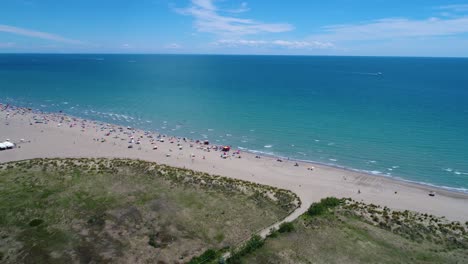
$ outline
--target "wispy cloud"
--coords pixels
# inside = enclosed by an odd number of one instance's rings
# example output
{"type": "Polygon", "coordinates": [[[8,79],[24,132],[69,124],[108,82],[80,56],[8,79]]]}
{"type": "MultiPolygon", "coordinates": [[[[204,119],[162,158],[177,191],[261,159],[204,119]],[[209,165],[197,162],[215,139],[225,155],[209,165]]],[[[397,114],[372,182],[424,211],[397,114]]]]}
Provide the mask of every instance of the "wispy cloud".
{"type": "Polygon", "coordinates": [[[334,46],[331,42],[308,41],[299,41],[277,40],[270,41],[260,40],[233,39],[223,39],[215,42],[214,45],[220,46],[235,47],[239,47],[243,46],[250,47],[271,47],[275,48],[276,47],[292,49],[318,49],[333,48],[334,46]]]}
{"type": "Polygon", "coordinates": [[[445,36],[468,33],[468,17],[452,18],[443,19],[434,17],[422,20],[412,20],[404,18],[393,18],[377,20],[365,23],[337,25],[326,26],[322,28],[323,33],[311,36],[311,39],[324,40],[335,42],[342,41],[384,40],[402,38],[445,36]]]}
{"type": "Polygon", "coordinates": [[[191,6],[186,8],[176,10],[181,14],[194,16],[195,20],[194,25],[197,31],[211,33],[226,36],[236,36],[249,35],[261,33],[276,33],[290,31],[294,29],[292,25],[285,23],[265,23],[247,18],[237,18],[224,13],[241,13],[247,11],[247,3],[242,3],[240,8],[236,10],[230,10],[224,11],[215,6],[213,0],[191,0],[191,6]]]}
{"type": "Polygon", "coordinates": [[[0,42],[0,48],[10,48],[15,46],[15,43],[13,42],[0,42]]]}
{"type": "Polygon", "coordinates": [[[319,48],[321,49],[326,48],[333,48],[334,46],[335,45],[329,42],[311,41],[294,41],[280,40],[276,40],[271,43],[274,45],[289,48],[301,49],[308,48],[319,48]]]}
{"type": "Polygon", "coordinates": [[[175,43],[171,43],[167,45],[164,47],[167,49],[180,49],[182,46],[179,44],[175,43]]]}
{"type": "Polygon", "coordinates": [[[447,10],[455,12],[464,12],[468,11],[468,4],[456,4],[454,5],[447,5],[436,7],[436,9],[447,10]]]}
{"type": "Polygon", "coordinates": [[[59,42],[71,44],[83,44],[83,42],[76,40],[63,37],[59,35],[38,31],[22,28],[6,25],[1,25],[0,23],[0,32],[10,33],[12,34],[26,36],[28,37],[44,39],[59,42]]]}
{"type": "Polygon", "coordinates": [[[247,2],[242,2],[239,8],[235,9],[230,9],[225,11],[232,13],[241,13],[245,12],[250,11],[250,7],[249,9],[248,4],[247,2]]]}

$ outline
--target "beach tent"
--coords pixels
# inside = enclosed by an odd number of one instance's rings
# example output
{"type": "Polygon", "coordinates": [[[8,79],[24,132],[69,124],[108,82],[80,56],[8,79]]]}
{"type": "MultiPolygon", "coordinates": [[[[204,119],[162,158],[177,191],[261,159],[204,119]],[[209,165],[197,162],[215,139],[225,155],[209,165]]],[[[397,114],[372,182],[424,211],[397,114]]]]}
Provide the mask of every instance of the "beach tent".
{"type": "Polygon", "coordinates": [[[14,146],[14,144],[10,142],[6,141],[7,142],[3,142],[3,145],[7,146],[5,147],[8,148],[13,148],[14,146]]]}
{"type": "Polygon", "coordinates": [[[2,143],[0,143],[0,150],[5,150],[7,147],[2,143]]]}

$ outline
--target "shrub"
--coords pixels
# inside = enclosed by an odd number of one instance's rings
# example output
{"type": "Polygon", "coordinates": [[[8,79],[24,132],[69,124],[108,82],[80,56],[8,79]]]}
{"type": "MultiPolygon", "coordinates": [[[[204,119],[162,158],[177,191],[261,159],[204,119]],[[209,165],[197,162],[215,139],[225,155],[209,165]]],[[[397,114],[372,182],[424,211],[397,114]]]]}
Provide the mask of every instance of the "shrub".
{"type": "Polygon", "coordinates": [[[291,232],[295,230],[295,227],[293,223],[291,222],[286,222],[282,223],[279,227],[278,232],[281,233],[291,232]]]}
{"type": "Polygon", "coordinates": [[[309,207],[308,212],[308,213],[311,217],[312,216],[320,215],[324,213],[326,209],[324,205],[320,203],[314,203],[309,207]]]}
{"type": "Polygon", "coordinates": [[[155,234],[151,234],[149,237],[148,245],[149,244],[151,246],[155,248],[159,248],[160,246],[157,242],[157,235],[155,234]]]}
{"type": "Polygon", "coordinates": [[[216,251],[212,249],[208,249],[201,255],[197,257],[192,258],[188,263],[189,264],[195,264],[208,263],[216,259],[219,255],[220,254],[216,251]]]}
{"type": "Polygon", "coordinates": [[[335,207],[341,204],[343,200],[333,197],[326,197],[328,198],[321,199],[321,201],[317,203],[313,203],[309,208],[308,211],[308,215],[313,216],[321,215],[326,212],[330,209],[335,207]]]}
{"type": "Polygon", "coordinates": [[[329,197],[322,199],[320,202],[326,206],[326,207],[331,208],[335,207],[341,204],[342,202],[342,200],[335,197],[329,197]]]}
{"type": "Polygon", "coordinates": [[[241,258],[242,257],[247,255],[253,252],[257,249],[261,248],[264,244],[264,240],[258,235],[254,235],[250,240],[246,242],[244,246],[243,246],[237,251],[232,253],[230,258],[227,261],[227,263],[242,263],[241,258]]]}

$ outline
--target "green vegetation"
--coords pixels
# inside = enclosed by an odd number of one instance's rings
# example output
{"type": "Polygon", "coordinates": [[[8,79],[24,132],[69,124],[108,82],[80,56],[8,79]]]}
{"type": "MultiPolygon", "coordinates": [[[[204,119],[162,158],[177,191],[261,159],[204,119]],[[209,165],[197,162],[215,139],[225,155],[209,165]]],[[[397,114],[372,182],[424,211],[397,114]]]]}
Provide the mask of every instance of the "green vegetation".
{"type": "Polygon", "coordinates": [[[196,264],[209,263],[217,260],[221,256],[220,252],[217,251],[212,249],[208,249],[201,255],[197,257],[192,258],[188,264],[196,264]]]}
{"type": "Polygon", "coordinates": [[[264,240],[259,236],[258,235],[254,235],[254,236],[238,249],[233,251],[230,256],[227,260],[227,264],[235,264],[242,263],[241,259],[245,256],[252,253],[256,250],[260,248],[264,245],[264,240]]]}
{"type": "Polygon", "coordinates": [[[169,263],[180,262],[205,263],[208,259],[219,258],[220,248],[226,250],[240,243],[257,231],[285,217],[301,203],[295,194],[288,191],[238,180],[136,160],[106,159],[36,159],[0,165],[0,263],[64,263],[68,262],[125,263],[169,263]],[[201,254],[200,258],[191,258],[201,254]]]}
{"type": "Polygon", "coordinates": [[[290,222],[286,222],[282,223],[279,227],[278,232],[281,233],[286,233],[294,231],[295,229],[294,223],[290,222]]]}
{"type": "Polygon", "coordinates": [[[422,214],[406,211],[402,212],[394,211],[371,204],[369,205],[345,199],[327,198],[311,206],[308,212],[293,222],[295,229],[290,232],[278,232],[264,240],[264,245],[244,256],[236,259],[237,263],[468,263],[468,237],[467,226],[457,222],[452,222],[426,214],[422,214]]]}
{"type": "Polygon", "coordinates": [[[321,199],[321,201],[317,203],[313,203],[309,208],[307,212],[308,216],[317,216],[329,212],[329,210],[334,208],[342,203],[343,201],[334,197],[326,197],[328,198],[321,199]]]}

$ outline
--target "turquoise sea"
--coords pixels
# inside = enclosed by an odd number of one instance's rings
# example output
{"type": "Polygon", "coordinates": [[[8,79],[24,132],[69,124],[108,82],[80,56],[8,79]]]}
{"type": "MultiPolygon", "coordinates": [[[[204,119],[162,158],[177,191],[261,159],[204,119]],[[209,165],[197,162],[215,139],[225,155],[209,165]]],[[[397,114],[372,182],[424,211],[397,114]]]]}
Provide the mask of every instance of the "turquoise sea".
{"type": "Polygon", "coordinates": [[[266,56],[150,55],[25,55],[2,54],[0,58],[0,101],[47,111],[63,111],[72,115],[198,139],[205,138],[217,143],[268,154],[335,165],[468,192],[468,59],[443,58],[266,56]]]}

